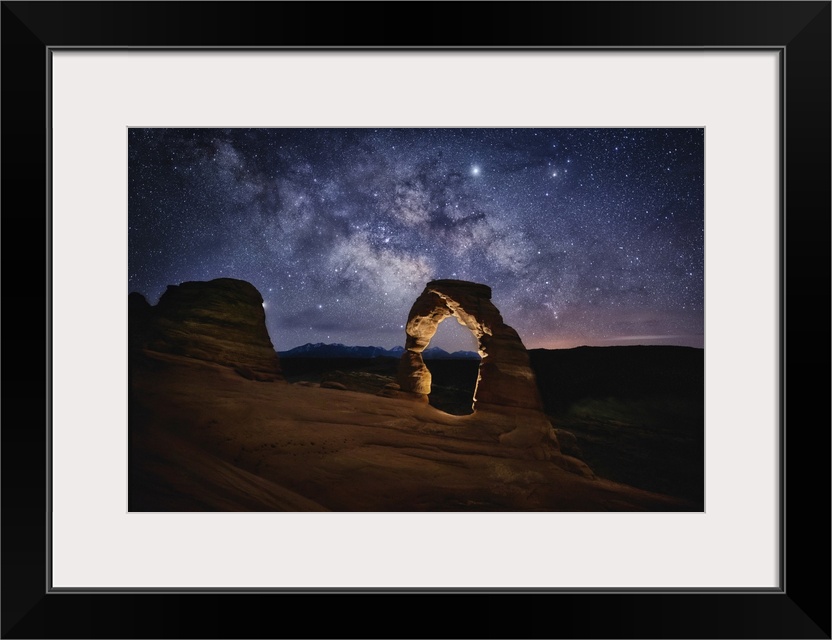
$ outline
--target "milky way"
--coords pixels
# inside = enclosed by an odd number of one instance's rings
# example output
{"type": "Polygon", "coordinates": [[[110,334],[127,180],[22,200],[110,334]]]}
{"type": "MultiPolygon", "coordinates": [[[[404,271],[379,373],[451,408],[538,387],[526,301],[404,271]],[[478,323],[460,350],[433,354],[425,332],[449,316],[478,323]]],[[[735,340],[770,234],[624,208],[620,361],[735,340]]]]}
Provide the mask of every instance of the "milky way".
{"type": "MultiPolygon", "coordinates": [[[[129,129],[129,291],[139,291],[154,304],[169,284],[231,276],[251,282],[263,294],[269,332],[278,351],[313,341],[391,347],[404,344],[404,323],[413,302],[430,279],[457,278],[491,285],[494,303],[529,348],[643,344],[704,346],[704,129],[129,129]]],[[[453,333],[431,343],[449,349],[471,348],[470,337],[453,333]]]]}

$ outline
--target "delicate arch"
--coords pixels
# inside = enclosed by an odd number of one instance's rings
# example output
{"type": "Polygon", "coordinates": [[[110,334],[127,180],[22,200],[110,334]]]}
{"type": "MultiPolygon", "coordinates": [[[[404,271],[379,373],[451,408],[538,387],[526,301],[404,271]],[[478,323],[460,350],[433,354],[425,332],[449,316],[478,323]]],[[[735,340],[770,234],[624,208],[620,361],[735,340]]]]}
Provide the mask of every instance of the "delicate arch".
{"type": "Polygon", "coordinates": [[[431,387],[431,375],[422,358],[422,353],[428,345],[440,323],[451,316],[470,329],[476,338],[481,359],[473,401],[473,408],[475,412],[491,405],[526,408],[540,410],[542,406],[534,375],[531,368],[527,351],[515,330],[504,322],[499,312],[491,301],[491,288],[485,285],[459,280],[436,280],[429,283],[411,308],[407,321],[405,350],[399,363],[398,374],[400,389],[426,399],[431,387]]]}

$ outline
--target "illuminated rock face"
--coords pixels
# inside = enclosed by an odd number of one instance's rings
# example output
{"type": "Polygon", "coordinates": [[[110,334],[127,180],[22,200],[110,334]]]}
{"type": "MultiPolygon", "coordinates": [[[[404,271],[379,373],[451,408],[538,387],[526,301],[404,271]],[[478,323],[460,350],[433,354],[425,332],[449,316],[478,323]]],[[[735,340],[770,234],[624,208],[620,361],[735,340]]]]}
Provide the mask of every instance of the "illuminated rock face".
{"type": "Polygon", "coordinates": [[[412,307],[407,322],[405,351],[399,364],[399,382],[401,390],[420,395],[430,394],[430,374],[422,359],[421,353],[428,345],[440,322],[452,316],[461,324],[469,328],[477,339],[479,353],[482,359],[474,399],[474,410],[484,410],[490,405],[541,410],[542,405],[527,351],[516,331],[504,322],[500,313],[491,301],[491,289],[485,285],[457,280],[439,280],[430,282],[412,307]]]}
{"type": "Polygon", "coordinates": [[[539,459],[549,459],[572,471],[589,476],[593,473],[582,463],[560,453],[556,433],[545,414],[527,351],[516,331],[504,322],[500,313],[491,301],[491,288],[485,285],[459,280],[436,280],[429,283],[413,305],[407,320],[405,349],[398,366],[399,394],[427,403],[432,378],[422,358],[422,353],[435,333],[439,323],[452,316],[476,336],[481,360],[473,402],[473,415],[467,417],[466,424],[480,432],[496,438],[503,444],[525,450],[529,456],[539,459]]]}

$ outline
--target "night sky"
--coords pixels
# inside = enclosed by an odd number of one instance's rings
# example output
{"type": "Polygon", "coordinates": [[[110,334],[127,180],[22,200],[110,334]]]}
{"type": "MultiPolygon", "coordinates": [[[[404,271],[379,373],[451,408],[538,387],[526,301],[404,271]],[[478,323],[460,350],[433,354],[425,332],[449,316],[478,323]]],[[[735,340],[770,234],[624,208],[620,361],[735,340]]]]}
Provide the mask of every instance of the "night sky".
{"type": "MultiPolygon", "coordinates": [[[[154,305],[169,284],[231,276],[251,282],[264,296],[269,333],[278,351],[313,342],[390,347],[405,344],[404,325],[412,303],[430,279],[457,278],[491,285],[494,303],[528,348],[649,344],[704,346],[704,129],[159,129],[129,129],[129,291],[141,292],[154,305]]],[[[451,350],[474,348],[474,338],[456,322],[444,322],[431,345],[451,350]]]]}

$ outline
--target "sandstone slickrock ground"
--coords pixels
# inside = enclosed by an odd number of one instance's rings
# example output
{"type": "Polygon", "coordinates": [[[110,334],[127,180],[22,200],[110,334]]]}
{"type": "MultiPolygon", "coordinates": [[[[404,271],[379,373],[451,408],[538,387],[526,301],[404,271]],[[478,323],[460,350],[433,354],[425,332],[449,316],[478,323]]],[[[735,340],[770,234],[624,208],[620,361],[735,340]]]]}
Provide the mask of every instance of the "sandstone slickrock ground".
{"type": "Polygon", "coordinates": [[[182,356],[147,352],[148,363],[132,376],[130,400],[130,511],[138,511],[518,511],[676,511],[692,509],[686,502],[566,470],[549,461],[517,457],[517,450],[500,443],[496,435],[483,430],[474,416],[452,416],[425,404],[345,390],[282,384],[267,384],[242,378],[229,367],[182,356]]]}
{"type": "MultiPolygon", "coordinates": [[[[345,389],[262,383],[281,380],[278,362],[266,330],[259,292],[246,282],[227,279],[170,287],[155,308],[134,295],[130,300],[129,509],[144,511],[192,511],[196,510],[299,511],[526,511],[691,510],[690,503],[597,478],[583,462],[560,452],[554,430],[540,409],[538,394],[518,392],[519,405],[484,402],[473,415],[455,416],[405,397],[384,397],[345,389]]],[[[519,339],[480,292],[475,290],[471,297],[458,296],[456,314],[481,331],[481,351],[489,356],[503,354],[508,367],[491,379],[522,386],[529,360],[519,339]]],[[[420,346],[417,330],[407,346],[420,346]]],[[[488,400],[503,397],[489,391],[488,400]]]]}

